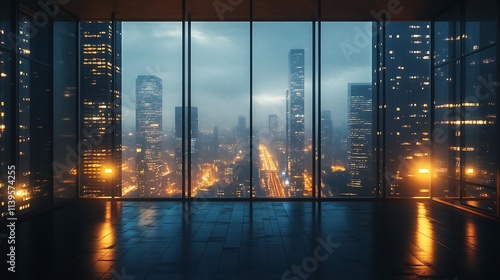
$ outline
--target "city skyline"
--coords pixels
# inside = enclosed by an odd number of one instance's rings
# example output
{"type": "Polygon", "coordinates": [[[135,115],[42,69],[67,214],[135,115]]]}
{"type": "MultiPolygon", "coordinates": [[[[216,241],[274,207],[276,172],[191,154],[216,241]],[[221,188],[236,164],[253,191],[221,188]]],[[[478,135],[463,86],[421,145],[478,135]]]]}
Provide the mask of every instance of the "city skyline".
{"type": "MultiPolygon", "coordinates": [[[[235,23],[225,24],[223,28],[217,23],[197,23],[192,25],[193,43],[193,56],[192,75],[196,82],[192,84],[192,105],[200,107],[200,114],[207,116],[200,120],[200,129],[211,130],[215,125],[222,129],[231,128],[233,123],[227,115],[236,116],[245,114],[246,118],[250,118],[248,109],[249,93],[249,69],[248,60],[249,54],[248,39],[245,34],[248,30],[248,25],[244,23],[235,23]],[[223,106],[230,101],[231,106],[223,106]],[[210,69],[209,76],[205,70],[210,69]]],[[[123,106],[124,115],[135,116],[135,87],[133,83],[136,76],[147,74],[159,76],[164,80],[164,131],[173,131],[174,107],[181,102],[181,60],[177,58],[181,55],[181,25],[177,23],[132,23],[128,22],[123,24],[124,28],[123,56],[125,60],[123,89],[124,93],[123,106]],[[152,44],[143,44],[144,41],[156,42],[152,44]]],[[[288,63],[288,50],[293,49],[304,49],[307,54],[305,58],[305,115],[311,116],[310,104],[312,72],[310,35],[304,35],[311,32],[309,24],[297,23],[256,23],[254,27],[254,78],[253,93],[254,107],[258,107],[260,111],[254,113],[254,128],[259,130],[267,127],[267,114],[275,114],[284,119],[285,113],[283,88],[288,88],[288,73],[282,70],[288,63]]],[[[372,64],[371,59],[372,52],[370,44],[357,46],[354,42],[358,32],[373,24],[365,22],[341,23],[323,23],[323,30],[333,36],[324,36],[322,57],[324,61],[322,73],[323,110],[332,110],[334,126],[347,130],[347,82],[365,82],[371,79],[372,64]],[[344,49],[347,44],[357,51],[349,56],[344,49]]],[[[134,131],[135,121],[124,119],[124,132],[134,131]]],[[[306,123],[306,133],[310,136],[310,126],[306,123]]]]}
{"type": "MultiPolygon", "coordinates": [[[[214,126],[212,130],[200,130],[198,121],[206,116],[199,115],[199,107],[186,108],[185,112],[181,106],[175,106],[175,128],[173,134],[162,133],[162,79],[153,75],[139,75],[136,81],[137,106],[136,145],[137,184],[140,197],[180,196],[184,173],[191,178],[190,185],[194,196],[215,197],[244,197],[249,191],[248,155],[243,151],[248,149],[249,133],[246,117],[238,114],[234,123],[232,136],[226,132],[219,136],[219,126],[214,126]],[[166,153],[169,154],[169,142],[173,144],[173,160],[165,160],[159,147],[166,147],[166,153]],[[191,113],[191,126],[182,127],[190,120],[183,120],[183,113],[191,113]],[[189,148],[191,167],[186,166],[189,148]],[[183,132],[186,139],[183,143],[183,132]],[[149,152],[145,146],[150,146],[149,152]]],[[[256,139],[259,176],[254,178],[254,195],[270,197],[306,197],[311,195],[311,174],[305,158],[307,148],[305,136],[304,93],[304,59],[305,53],[303,49],[292,49],[288,51],[289,60],[287,69],[289,77],[289,88],[285,91],[285,120],[274,114],[268,115],[266,130],[259,133],[260,137],[256,139]]],[[[371,119],[372,93],[370,84],[356,84],[348,83],[349,101],[348,105],[350,136],[345,153],[350,155],[344,159],[333,154],[334,148],[340,139],[334,140],[331,110],[322,111],[321,118],[322,145],[326,144],[322,156],[326,161],[327,168],[321,173],[328,174],[335,171],[346,170],[350,173],[355,172],[349,164],[353,155],[364,158],[363,162],[357,161],[358,170],[365,170],[371,159],[371,153],[366,142],[366,136],[370,137],[373,128],[371,120],[366,118],[367,113],[371,119]],[[364,135],[360,150],[352,149],[353,134],[364,135]],[[351,128],[356,117],[359,128],[356,134],[351,128]],[[354,110],[361,112],[353,115],[354,110]]],[[[327,182],[322,195],[332,196],[335,188],[340,191],[339,195],[350,195],[348,190],[338,185],[341,181],[327,182]]],[[[371,171],[358,171],[355,186],[349,182],[348,186],[358,188],[370,182],[371,171]]],[[[127,193],[135,187],[126,185],[127,193]]]]}

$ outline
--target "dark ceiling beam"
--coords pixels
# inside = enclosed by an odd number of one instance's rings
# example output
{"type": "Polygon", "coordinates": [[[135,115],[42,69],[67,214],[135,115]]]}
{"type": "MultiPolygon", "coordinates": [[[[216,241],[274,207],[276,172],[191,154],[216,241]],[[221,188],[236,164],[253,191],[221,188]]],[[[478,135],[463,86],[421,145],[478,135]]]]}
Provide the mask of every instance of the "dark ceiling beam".
{"type": "MultiPolygon", "coordinates": [[[[377,20],[377,14],[386,13],[388,19],[395,20],[428,20],[437,13],[453,4],[456,0],[353,0],[349,1],[327,0],[321,0],[323,20],[328,21],[370,21],[377,20]]],[[[62,5],[64,9],[84,20],[109,20],[113,11],[118,20],[129,21],[180,21],[182,17],[182,0],[66,0],[67,4],[62,5]]],[[[317,19],[317,0],[253,0],[253,15],[255,21],[297,21],[317,19]]],[[[194,21],[249,21],[250,0],[186,0],[187,12],[194,21]]]]}

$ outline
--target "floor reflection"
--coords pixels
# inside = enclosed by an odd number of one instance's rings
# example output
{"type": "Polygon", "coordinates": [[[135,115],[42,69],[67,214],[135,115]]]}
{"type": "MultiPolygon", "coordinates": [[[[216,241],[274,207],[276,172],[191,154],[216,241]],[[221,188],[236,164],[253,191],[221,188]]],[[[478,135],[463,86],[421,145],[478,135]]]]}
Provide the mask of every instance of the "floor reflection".
{"type": "Polygon", "coordinates": [[[23,279],[112,279],[123,273],[135,279],[282,279],[285,272],[292,271],[288,279],[303,279],[293,271],[294,264],[310,279],[454,279],[476,279],[479,274],[485,279],[497,273],[498,249],[500,245],[500,224],[473,216],[445,205],[430,201],[344,202],[324,202],[320,204],[306,202],[195,202],[182,204],[178,202],[127,202],[85,201],[71,208],[63,208],[19,225],[19,269],[23,279]],[[48,235],[60,237],[52,239],[48,235]]]}
{"type": "Polygon", "coordinates": [[[432,263],[434,260],[434,247],[435,245],[433,224],[431,223],[427,207],[428,205],[418,201],[417,206],[417,230],[415,238],[415,243],[422,251],[419,252],[420,255],[425,255],[428,262],[432,263]]]}

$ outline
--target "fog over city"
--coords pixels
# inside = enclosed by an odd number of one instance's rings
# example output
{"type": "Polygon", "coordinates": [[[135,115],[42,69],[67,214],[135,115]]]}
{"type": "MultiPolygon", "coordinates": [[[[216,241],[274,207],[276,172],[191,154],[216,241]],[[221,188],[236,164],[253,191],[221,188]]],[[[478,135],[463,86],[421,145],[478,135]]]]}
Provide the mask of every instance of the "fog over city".
{"type": "MultiPolygon", "coordinates": [[[[211,129],[215,126],[222,128],[231,128],[237,126],[238,116],[242,115],[249,119],[250,49],[249,24],[244,22],[218,22],[202,23],[193,22],[192,27],[192,105],[199,108],[199,129],[211,129]]],[[[174,107],[181,105],[182,81],[181,39],[182,35],[181,22],[124,22],[123,27],[123,80],[122,84],[123,98],[123,133],[135,132],[135,82],[138,75],[156,75],[163,79],[163,131],[172,131],[174,124],[174,107]]],[[[307,22],[289,23],[277,23],[255,22],[254,26],[253,47],[253,87],[254,129],[266,127],[269,114],[276,114],[284,122],[285,106],[285,93],[288,88],[288,54],[291,49],[305,49],[305,97],[306,131],[311,122],[312,70],[312,24],[307,22]]],[[[372,23],[361,22],[339,23],[322,23],[322,90],[322,110],[331,110],[334,126],[343,129],[347,126],[347,83],[371,83],[372,50],[371,37],[365,36],[372,23]]]]}

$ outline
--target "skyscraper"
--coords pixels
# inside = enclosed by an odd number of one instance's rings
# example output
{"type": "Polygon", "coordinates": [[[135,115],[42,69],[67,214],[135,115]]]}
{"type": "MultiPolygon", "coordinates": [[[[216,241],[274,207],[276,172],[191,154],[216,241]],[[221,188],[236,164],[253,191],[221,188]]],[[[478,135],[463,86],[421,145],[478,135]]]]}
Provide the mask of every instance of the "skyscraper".
{"type": "Polygon", "coordinates": [[[238,124],[235,131],[237,144],[238,149],[245,149],[245,148],[248,144],[249,133],[246,127],[246,120],[245,116],[241,115],[239,116],[238,117],[238,124]]]}
{"type": "Polygon", "coordinates": [[[305,143],[304,96],[304,49],[292,49],[289,53],[289,90],[287,96],[287,123],[288,125],[287,130],[288,156],[287,154],[289,169],[288,171],[290,180],[290,197],[302,197],[304,189],[304,147],[305,143]]]}
{"type": "MultiPolygon", "coordinates": [[[[380,86],[385,88],[385,138],[384,149],[386,160],[385,174],[387,194],[394,196],[420,196],[422,192],[428,193],[428,180],[421,180],[417,182],[415,178],[424,176],[419,172],[428,172],[430,168],[430,45],[430,22],[391,22],[386,25],[384,62],[385,72],[385,83],[380,82],[380,86]]],[[[379,49],[382,53],[384,49],[379,49]]],[[[374,53],[374,58],[378,54],[374,53]]]]}
{"type": "MultiPolygon", "coordinates": [[[[10,91],[11,78],[9,74],[10,66],[11,53],[10,46],[7,45],[8,42],[7,37],[9,27],[6,22],[0,21],[0,166],[1,170],[7,170],[9,164],[11,164],[11,156],[13,148],[12,148],[10,139],[11,135],[10,114],[10,100],[11,96],[10,91]]],[[[7,208],[8,200],[8,184],[2,182],[8,182],[8,172],[3,172],[0,175],[0,198],[0,220],[8,214],[7,208]]],[[[8,11],[0,11],[0,15],[4,14],[8,14],[8,11]]]]}
{"type": "Polygon", "coordinates": [[[369,83],[364,84],[350,83],[348,86],[348,170],[349,177],[348,182],[348,187],[358,189],[351,192],[363,195],[369,195],[373,188],[373,175],[372,138],[373,123],[372,116],[372,85],[369,83]]]}
{"type": "Polygon", "coordinates": [[[121,52],[121,24],[104,21],[97,22],[80,22],[81,42],[81,74],[80,85],[82,141],[80,151],[83,160],[80,166],[80,195],[85,197],[116,196],[121,196],[121,52]]]}
{"type": "MultiPolygon", "coordinates": [[[[182,107],[177,106],[179,107],[175,107],[175,137],[176,143],[175,156],[176,168],[175,172],[176,176],[176,183],[180,187],[183,181],[182,174],[182,146],[186,144],[186,152],[188,151],[186,142],[183,145],[182,138],[183,127],[184,121],[183,123],[182,107]]],[[[199,137],[198,120],[198,107],[191,107],[191,140],[187,139],[188,134],[186,137],[187,141],[191,141],[191,178],[195,182],[198,174],[197,170],[198,156],[198,142],[199,137]]],[[[187,165],[187,154],[185,154],[186,160],[187,165]]],[[[187,132],[187,125],[186,130],[187,132]]]]}
{"type": "Polygon", "coordinates": [[[155,197],[164,195],[161,181],[162,175],[162,78],[150,75],[146,76],[139,76],[136,81],[136,148],[137,154],[136,158],[138,187],[140,197],[155,197]]]}
{"type": "Polygon", "coordinates": [[[322,171],[329,170],[333,160],[333,132],[332,115],[330,110],[326,110],[321,112],[321,145],[322,171]]]}
{"type": "MultiPolygon", "coordinates": [[[[31,84],[32,75],[35,74],[30,71],[31,61],[21,58],[19,66],[19,96],[18,107],[19,111],[18,116],[19,127],[18,136],[18,147],[19,151],[18,156],[17,176],[16,181],[17,185],[24,191],[26,191],[26,195],[29,201],[30,186],[31,168],[33,157],[30,152],[37,153],[32,148],[32,125],[31,120],[33,117],[31,108],[33,104],[31,100],[32,99],[31,84]]],[[[18,45],[21,53],[28,56],[31,52],[31,48],[30,44],[32,39],[30,35],[30,25],[29,21],[21,20],[19,33],[20,39],[18,45]]]]}

